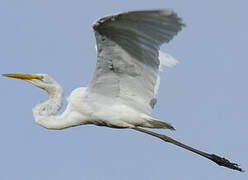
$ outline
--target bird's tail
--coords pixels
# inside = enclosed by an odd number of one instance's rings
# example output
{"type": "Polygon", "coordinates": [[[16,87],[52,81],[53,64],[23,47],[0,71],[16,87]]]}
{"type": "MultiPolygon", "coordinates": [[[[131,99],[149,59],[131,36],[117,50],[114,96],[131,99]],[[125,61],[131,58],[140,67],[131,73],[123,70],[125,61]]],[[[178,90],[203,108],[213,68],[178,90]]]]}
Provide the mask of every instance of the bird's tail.
{"type": "Polygon", "coordinates": [[[155,119],[149,116],[144,119],[146,119],[146,123],[145,123],[140,126],[144,127],[153,128],[157,128],[175,130],[175,129],[171,124],[155,119]]]}

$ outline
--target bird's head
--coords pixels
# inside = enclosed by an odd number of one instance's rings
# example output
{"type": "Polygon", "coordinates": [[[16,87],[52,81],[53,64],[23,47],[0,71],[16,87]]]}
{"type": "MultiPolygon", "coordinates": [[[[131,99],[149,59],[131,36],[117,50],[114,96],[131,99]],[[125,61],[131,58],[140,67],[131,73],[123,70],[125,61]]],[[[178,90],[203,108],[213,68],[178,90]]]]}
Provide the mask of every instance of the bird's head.
{"type": "Polygon", "coordinates": [[[54,95],[57,91],[63,91],[61,87],[53,78],[46,74],[3,74],[3,76],[8,77],[15,78],[27,81],[42,89],[46,90],[50,95],[54,95]]]}

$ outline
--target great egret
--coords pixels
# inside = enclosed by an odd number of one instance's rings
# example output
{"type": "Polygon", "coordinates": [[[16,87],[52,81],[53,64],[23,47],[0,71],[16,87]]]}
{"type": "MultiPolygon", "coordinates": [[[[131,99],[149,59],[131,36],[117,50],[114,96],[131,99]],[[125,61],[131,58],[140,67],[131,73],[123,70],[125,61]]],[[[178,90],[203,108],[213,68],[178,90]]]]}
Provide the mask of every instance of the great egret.
{"type": "Polygon", "coordinates": [[[63,89],[55,80],[46,74],[3,74],[4,76],[26,80],[34,85],[47,91],[50,99],[37,105],[33,109],[33,113],[36,123],[48,129],[62,129],[85,124],[94,124],[100,126],[106,126],[114,128],[129,128],[146,133],[191,151],[211,160],[220,165],[240,171],[242,170],[238,165],[218,156],[200,151],[176,141],[169,137],[149,131],[139,127],[156,128],[167,128],[173,130],[173,126],[168,123],[153,118],[150,113],[156,102],[156,94],[159,84],[159,79],[158,72],[162,65],[171,66],[178,64],[176,60],[170,56],[159,51],[161,44],[168,42],[179,32],[184,25],[176,13],[171,10],[150,10],[146,11],[131,11],[104,17],[93,23],[97,46],[97,53],[98,59],[95,71],[91,80],[87,88],[83,87],[75,89],[68,98],[68,105],[65,111],[60,115],[56,115],[62,105],[63,89]]]}

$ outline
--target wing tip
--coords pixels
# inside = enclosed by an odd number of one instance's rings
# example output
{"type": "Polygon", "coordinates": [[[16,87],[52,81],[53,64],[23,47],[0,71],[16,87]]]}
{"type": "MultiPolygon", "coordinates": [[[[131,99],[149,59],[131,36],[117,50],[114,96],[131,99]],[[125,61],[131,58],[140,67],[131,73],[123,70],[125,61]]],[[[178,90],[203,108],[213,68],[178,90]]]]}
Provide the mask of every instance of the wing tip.
{"type": "MultiPolygon", "coordinates": [[[[92,27],[95,31],[103,24],[110,21],[114,21],[119,17],[126,14],[132,13],[136,13],[153,12],[158,12],[156,13],[160,14],[173,18],[175,18],[176,22],[182,27],[185,27],[186,25],[185,23],[184,25],[182,18],[178,16],[176,12],[172,9],[168,8],[170,9],[159,9],[141,10],[133,10],[122,12],[116,13],[111,15],[107,15],[99,18],[95,21],[92,23],[92,27]]],[[[180,29],[181,31],[181,28],[180,29]]]]}

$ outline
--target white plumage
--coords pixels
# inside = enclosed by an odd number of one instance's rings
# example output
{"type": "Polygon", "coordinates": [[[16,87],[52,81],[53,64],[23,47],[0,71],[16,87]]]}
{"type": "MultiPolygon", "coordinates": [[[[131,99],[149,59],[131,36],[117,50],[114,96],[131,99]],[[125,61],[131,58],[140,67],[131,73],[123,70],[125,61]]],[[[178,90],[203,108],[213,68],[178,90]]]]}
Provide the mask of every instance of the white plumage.
{"type": "Polygon", "coordinates": [[[163,66],[172,67],[179,62],[169,55],[159,51],[161,45],[166,42],[168,43],[181,29],[183,25],[180,18],[171,10],[151,10],[149,11],[132,11],[104,17],[98,20],[92,25],[95,33],[97,50],[97,62],[95,71],[91,80],[87,88],[78,88],[74,90],[68,98],[68,104],[66,109],[62,114],[56,115],[62,105],[63,91],[62,87],[52,78],[45,74],[4,74],[4,76],[23,79],[48,92],[50,96],[48,100],[37,105],[33,109],[33,114],[36,122],[43,127],[50,129],[62,129],[85,124],[92,124],[117,128],[131,128],[155,136],[201,155],[221,165],[241,171],[237,165],[215,155],[208,154],[185,145],[165,136],[138,127],[161,128],[175,129],[170,124],[153,118],[150,114],[156,102],[156,96],[159,86],[160,81],[158,73],[161,71],[163,66]]]}
{"type": "Polygon", "coordinates": [[[68,105],[65,111],[60,115],[56,115],[62,105],[63,89],[55,80],[46,74],[26,75],[7,74],[6,76],[24,79],[45,90],[49,93],[50,97],[47,101],[37,105],[33,108],[33,112],[35,120],[39,125],[49,129],[61,129],[84,124],[96,124],[94,125],[122,128],[146,127],[153,128],[165,128],[174,129],[170,124],[153,118],[150,114],[156,102],[156,96],[159,86],[159,77],[158,72],[162,70],[162,66],[171,67],[179,62],[167,54],[159,51],[161,45],[165,42],[169,42],[181,29],[183,25],[180,18],[171,10],[151,10],[149,11],[132,11],[104,17],[96,21],[93,25],[96,39],[97,61],[96,68],[92,78],[87,88],[79,88],[73,91],[68,99],[68,105]]]}

